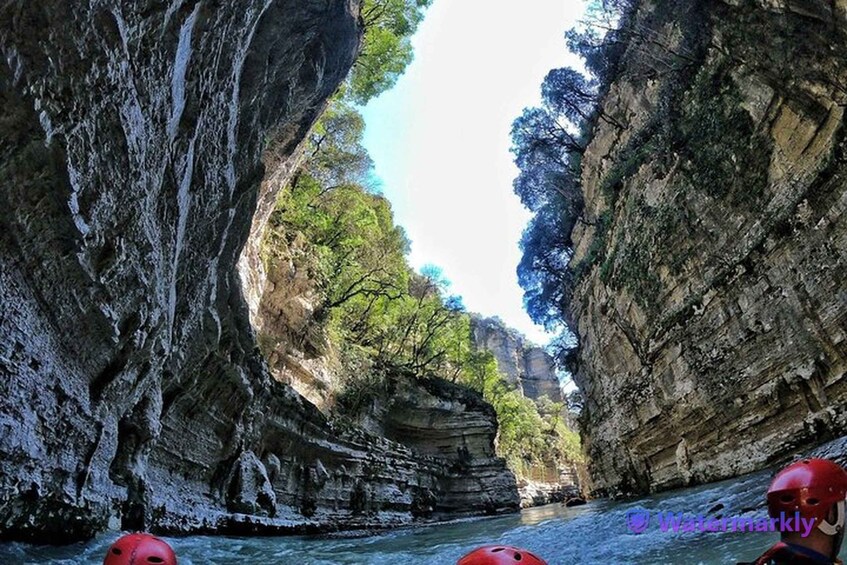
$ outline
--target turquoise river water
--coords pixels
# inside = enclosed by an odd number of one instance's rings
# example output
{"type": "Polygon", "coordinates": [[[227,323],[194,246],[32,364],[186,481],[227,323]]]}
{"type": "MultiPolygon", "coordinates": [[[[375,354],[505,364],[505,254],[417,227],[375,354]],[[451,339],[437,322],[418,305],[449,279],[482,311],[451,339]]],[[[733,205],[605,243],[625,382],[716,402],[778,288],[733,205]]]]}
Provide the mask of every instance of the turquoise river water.
{"type": "MultiPolygon", "coordinates": [[[[775,532],[688,531],[684,532],[661,531],[658,512],[684,513],[688,516],[765,518],[764,495],[771,472],[760,472],[733,480],[665,493],[627,502],[597,501],[575,508],[552,505],[525,510],[519,514],[396,530],[365,536],[356,535],[308,537],[247,538],[201,536],[166,538],[177,552],[180,565],[203,564],[294,564],[318,565],[341,564],[407,565],[424,564],[450,565],[474,547],[490,543],[501,543],[526,547],[544,558],[551,564],[730,564],[755,558],[779,537],[775,532]],[[634,511],[650,512],[647,530],[638,535],[627,527],[627,516],[634,511]]],[[[101,563],[108,546],[119,534],[110,532],[85,544],[57,547],[12,544],[0,545],[0,563],[45,563],[60,564],[101,563]]]]}

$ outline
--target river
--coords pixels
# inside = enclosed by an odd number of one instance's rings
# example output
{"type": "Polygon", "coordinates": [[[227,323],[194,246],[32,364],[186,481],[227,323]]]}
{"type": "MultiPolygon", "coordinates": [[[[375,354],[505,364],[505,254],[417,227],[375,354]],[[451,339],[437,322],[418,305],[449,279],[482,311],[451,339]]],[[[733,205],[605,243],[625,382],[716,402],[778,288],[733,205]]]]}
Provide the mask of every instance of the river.
{"type": "MultiPolygon", "coordinates": [[[[765,471],[727,481],[673,491],[628,502],[595,501],[581,507],[570,508],[554,505],[528,509],[518,514],[397,530],[370,536],[253,538],[202,536],[167,538],[176,551],[181,565],[252,563],[271,564],[301,563],[311,565],[347,564],[402,565],[426,564],[451,565],[471,548],[488,543],[502,543],[524,547],[547,559],[550,564],[733,564],[740,560],[752,560],[777,539],[778,534],[770,532],[662,532],[657,513],[667,512],[724,517],[740,515],[755,518],[765,518],[764,493],[772,472],[765,471]],[[634,510],[651,512],[648,530],[637,535],[627,528],[627,515],[634,510]]],[[[61,547],[45,547],[16,544],[0,545],[0,563],[43,563],[62,564],[99,563],[116,534],[108,534],[87,543],[61,547]]]]}

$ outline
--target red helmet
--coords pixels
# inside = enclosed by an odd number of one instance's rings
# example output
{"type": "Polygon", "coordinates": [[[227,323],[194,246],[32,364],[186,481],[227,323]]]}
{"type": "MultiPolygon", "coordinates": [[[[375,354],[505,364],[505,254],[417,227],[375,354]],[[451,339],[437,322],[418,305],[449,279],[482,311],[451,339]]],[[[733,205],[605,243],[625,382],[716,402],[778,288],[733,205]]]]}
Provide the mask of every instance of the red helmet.
{"type": "Polygon", "coordinates": [[[768,489],[767,498],[770,517],[779,517],[781,513],[792,514],[798,510],[803,518],[815,518],[815,526],[831,537],[844,529],[844,503],[847,496],[847,471],[834,462],[824,459],[804,459],[788,466],[777,474],[768,489]],[[838,512],[837,523],[833,525],[827,522],[830,509],[838,503],[838,512]]]}
{"type": "Polygon", "coordinates": [[[136,533],[123,536],[111,545],[104,560],[104,565],[177,565],[177,559],[173,550],[166,542],[152,535],[143,533],[136,533]]]}
{"type": "Polygon", "coordinates": [[[490,545],[479,548],[467,554],[458,561],[456,565],[547,565],[545,561],[535,555],[527,550],[511,546],[495,545],[490,545]]]}

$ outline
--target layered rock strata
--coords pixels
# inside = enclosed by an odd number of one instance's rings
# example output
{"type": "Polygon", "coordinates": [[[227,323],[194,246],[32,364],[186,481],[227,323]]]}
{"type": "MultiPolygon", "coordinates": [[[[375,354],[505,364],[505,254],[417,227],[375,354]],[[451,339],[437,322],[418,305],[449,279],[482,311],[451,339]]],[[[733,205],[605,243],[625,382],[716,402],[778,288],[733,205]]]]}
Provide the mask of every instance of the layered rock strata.
{"type": "MultiPolygon", "coordinates": [[[[520,332],[506,326],[498,318],[489,318],[473,315],[471,319],[473,342],[478,349],[490,352],[497,361],[499,369],[510,383],[516,386],[524,396],[536,401],[546,396],[551,401],[564,404],[563,393],[554,359],[542,348],[529,342],[520,332]]],[[[549,459],[528,470],[528,475],[517,482],[522,508],[564,501],[581,494],[586,477],[579,478],[585,471],[585,463],[561,464],[549,459]]],[[[565,406],[565,419],[571,429],[576,428],[565,406]]]]}
{"type": "Polygon", "coordinates": [[[449,489],[442,489],[444,493],[439,500],[440,508],[459,512],[475,499],[474,509],[478,511],[493,512],[504,506],[515,510],[520,503],[514,477],[511,473],[503,473],[503,460],[496,456],[494,443],[497,429],[497,417],[493,407],[484,401],[480,395],[463,387],[438,378],[429,378],[394,372],[387,380],[385,390],[366,407],[366,424],[371,432],[407,446],[417,453],[449,465],[451,470],[449,489]]]}
{"type": "MultiPolygon", "coordinates": [[[[304,135],[353,63],[361,37],[356,3],[345,0],[237,0],[230,2],[46,2],[6,2],[0,9],[0,172],[0,537],[59,542],[85,538],[108,526],[174,532],[283,532],[408,523],[417,516],[515,507],[507,469],[493,461],[471,498],[463,485],[477,476],[389,440],[334,428],[316,409],[288,387],[272,380],[257,347],[235,264],[251,230],[261,179],[287,175],[304,135]]],[[[273,197],[263,189],[261,203],[273,197]]]]}
{"type": "Polygon", "coordinates": [[[550,355],[542,348],[530,342],[516,330],[506,327],[499,319],[472,316],[472,329],[473,341],[477,348],[491,352],[497,361],[499,369],[511,384],[516,385],[526,397],[536,400],[545,395],[554,402],[562,402],[562,392],[554,361],[550,355]]]}
{"type": "Polygon", "coordinates": [[[522,508],[527,508],[557,503],[563,504],[575,499],[581,499],[583,493],[579,487],[571,479],[563,477],[561,480],[553,481],[545,481],[541,482],[532,480],[523,479],[518,482],[518,486],[520,497],[520,503],[522,508]]]}
{"type": "Polygon", "coordinates": [[[748,0],[707,3],[644,1],[627,25],[626,47],[600,109],[610,120],[598,120],[581,164],[586,210],[572,237],[576,250],[572,265],[585,272],[576,288],[570,312],[581,344],[575,378],[586,399],[582,422],[596,488],[605,494],[642,492],[719,479],[758,469],[781,457],[842,434],[847,430],[847,214],[847,172],[844,137],[844,109],[847,102],[847,8],[842,1],[770,2],[748,0]]]}

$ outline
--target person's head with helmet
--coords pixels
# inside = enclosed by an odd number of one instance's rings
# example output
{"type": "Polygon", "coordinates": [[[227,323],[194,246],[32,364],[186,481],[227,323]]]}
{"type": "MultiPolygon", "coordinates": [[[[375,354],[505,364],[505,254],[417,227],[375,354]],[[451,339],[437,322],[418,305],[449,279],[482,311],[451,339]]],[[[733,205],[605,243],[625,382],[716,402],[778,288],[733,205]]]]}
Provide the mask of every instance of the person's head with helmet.
{"type": "Polygon", "coordinates": [[[110,546],[104,560],[104,565],[177,565],[177,558],[172,548],[164,541],[152,535],[144,533],[135,533],[122,536],[110,546]]]}
{"type": "Polygon", "coordinates": [[[773,479],[767,493],[768,514],[773,518],[801,516],[804,520],[814,520],[808,535],[803,531],[783,531],[779,542],[755,562],[755,565],[791,563],[818,563],[823,564],[840,563],[837,557],[842,545],[847,517],[847,471],[832,461],[824,459],[803,459],[784,468],[773,479]]]}
{"type": "Polygon", "coordinates": [[[545,561],[527,550],[511,546],[499,545],[490,545],[476,549],[459,559],[456,565],[546,565],[545,561]]]}

